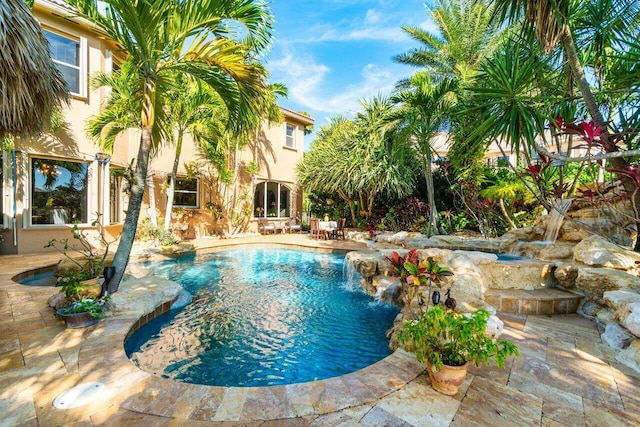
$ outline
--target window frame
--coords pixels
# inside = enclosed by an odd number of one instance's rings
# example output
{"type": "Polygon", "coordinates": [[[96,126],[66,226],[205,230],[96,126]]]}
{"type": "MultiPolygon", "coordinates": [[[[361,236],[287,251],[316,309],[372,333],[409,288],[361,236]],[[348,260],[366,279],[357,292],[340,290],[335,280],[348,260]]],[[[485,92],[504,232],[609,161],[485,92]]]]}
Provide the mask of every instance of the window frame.
{"type": "Polygon", "coordinates": [[[87,41],[86,37],[70,35],[48,27],[43,27],[43,32],[48,42],[47,33],[75,42],[78,46],[77,57],[78,64],[71,64],[55,58],[52,56],[52,60],[56,66],[68,67],[78,71],[78,92],[74,92],[70,87],[68,87],[72,96],[83,98],[87,98],[87,77],[88,73],[87,48],[87,41]]]}
{"type": "Polygon", "coordinates": [[[84,164],[86,168],[86,176],[84,186],[84,207],[86,218],[84,221],[79,221],[78,224],[82,226],[88,226],[90,223],[90,201],[91,193],[90,188],[91,162],[80,159],[55,158],[51,157],[34,155],[28,157],[28,185],[29,191],[28,216],[26,224],[30,227],[39,228],[66,227],[75,223],[70,217],[66,223],[51,223],[37,224],[33,222],[34,195],[35,183],[34,169],[33,160],[46,160],[58,162],[67,162],[84,164]]]}
{"type": "MultiPolygon", "coordinates": [[[[174,189],[173,200],[173,208],[190,209],[198,209],[200,205],[199,195],[200,181],[198,178],[192,178],[177,176],[176,179],[176,185],[174,189]],[[195,194],[195,205],[181,205],[176,203],[176,196],[178,193],[183,194],[195,194]],[[177,181],[195,181],[195,190],[178,190],[177,185],[177,181]]],[[[167,178],[167,181],[170,183],[171,177],[170,174],[167,178]]]]}
{"type": "Polygon", "coordinates": [[[287,122],[285,122],[285,142],[284,146],[287,148],[292,149],[296,149],[296,136],[297,126],[287,122]],[[288,132],[290,128],[291,130],[291,134],[290,136],[288,132]]]}
{"type": "Polygon", "coordinates": [[[292,190],[288,186],[280,182],[274,181],[264,181],[256,184],[256,189],[262,185],[262,202],[261,215],[255,215],[258,211],[259,207],[256,207],[255,203],[258,192],[255,193],[252,207],[253,219],[267,218],[273,220],[281,220],[291,218],[292,190]],[[277,216],[269,216],[269,209],[264,209],[263,207],[268,205],[268,200],[269,184],[273,184],[276,185],[276,190],[273,194],[275,198],[275,202],[277,207],[277,216]],[[279,216],[282,210],[287,212],[287,216],[279,216]],[[287,196],[283,198],[283,191],[286,191],[287,196]],[[284,209],[282,205],[283,200],[285,203],[284,209]]]}

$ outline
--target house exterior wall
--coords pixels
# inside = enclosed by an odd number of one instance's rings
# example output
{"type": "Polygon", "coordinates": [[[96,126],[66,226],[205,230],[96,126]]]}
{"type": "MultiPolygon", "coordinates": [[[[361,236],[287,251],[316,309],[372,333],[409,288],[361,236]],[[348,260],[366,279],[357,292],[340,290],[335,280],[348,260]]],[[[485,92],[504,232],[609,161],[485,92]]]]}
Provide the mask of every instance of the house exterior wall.
{"type": "MultiPolygon", "coordinates": [[[[63,107],[64,126],[54,134],[46,134],[36,138],[14,140],[14,150],[2,152],[3,164],[3,173],[2,210],[3,228],[1,232],[4,242],[0,243],[0,254],[42,252],[49,241],[55,238],[62,239],[71,237],[69,224],[53,224],[41,225],[33,223],[31,180],[31,162],[35,159],[49,159],[57,161],[79,161],[86,164],[87,178],[86,192],[87,212],[97,212],[98,206],[99,167],[94,155],[100,150],[85,134],[86,119],[98,112],[105,90],[94,90],[89,87],[89,76],[99,71],[105,71],[109,61],[109,46],[98,37],[85,23],[81,25],[53,15],[51,13],[68,14],[58,4],[38,2],[32,12],[45,30],[78,42],[80,46],[81,67],[80,68],[81,94],[72,95],[68,106],[63,107]],[[15,167],[15,188],[13,176],[15,167]]],[[[62,207],[52,206],[50,213],[62,212],[62,207]]]]}
{"type": "MultiPolygon", "coordinates": [[[[252,183],[259,188],[266,183],[276,183],[289,191],[288,209],[275,217],[281,219],[301,216],[302,206],[302,194],[295,181],[295,167],[302,158],[304,149],[304,127],[313,124],[313,119],[285,109],[280,108],[286,120],[280,124],[269,124],[265,122],[255,138],[242,147],[238,156],[239,172],[238,195],[248,190],[249,198],[245,206],[251,213],[243,225],[235,227],[235,231],[248,232],[257,232],[257,223],[258,213],[255,209],[253,197],[252,183]],[[286,133],[287,125],[293,129],[294,147],[286,147],[286,133]],[[252,161],[258,165],[259,170],[253,179],[245,170],[252,161]]],[[[214,213],[214,206],[225,207],[225,190],[210,172],[210,168],[199,152],[196,145],[190,136],[186,135],[183,143],[178,170],[178,177],[186,178],[187,172],[185,165],[195,161],[200,163],[198,182],[198,199],[196,207],[174,208],[172,222],[175,233],[178,237],[187,239],[228,233],[228,224],[225,218],[221,218],[214,213]]],[[[156,216],[164,219],[167,203],[166,189],[175,156],[175,148],[171,146],[164,146],[151,161],[149,170],[154,177],[156,216]]],[[[144,198],[143,217],[150,218],[150,200],[148,192],[144,198]]],[[[234,160],[232,152],[229,157],[228,169],[233,169],[234,160]]]]}
{"type": "MultiPolygon", "coordinates": [[[[73,239],[70,231],[74,219],[80,219],[80,227],[94,237],[97,233],[91,223],[99,212],[110,240],[118,236],[126,213],[128,200],[126,181],[122,177],[137,155],[140,138],[139,130],[131,130],[117,137],[112,154],[101,156],[99,147],[85,135],[87,119],[98,113],[102,102],[109,92],[107,88],[93,89],[89,86],[90,77],[99,71],[111,72],[113,44],[97,33],[88,22],[71,17],[71,12],[60,0],[36,0],[33,14],[47,32],[78,42],[81,60],[79,77],[82,84],[63,111],[64,126],[54,134],[46,134],[37,138],[15,140],[14,149],[2,152],[2,187],[0,233],[0,254],[16,254],[42,252],[55,249],[45,247],[51,239],[73,239]],[[54,194],[60,183],[71,182],[69,164],[81,171],[76,174],[86,181],[86,194],[70,184],[64,194],[69,197],[80,197],[81,212],[73,209],[54,194]],[[42,179],[46,176],[52,179],[54,186],[49,185],[42,179]]],[[[256,152],[252,141],[240,151],[240,189],[250,189],[252,183],[275,182],[290,189],[294,200],[301,199],[294,178],[295,164],[302,158],[304,127],[313,123],[313,119],[282,109],[287,121],[295,128],[294,136],[297,146],[287,149],[285,140],[286,124],[269,126],[265,123],[259,134],[256,152]],[[254,181],[244,170],[254,156],[255,152],[261,169],[254,181]]],[[[227,232],[226,226],[208,207],[220,203],[222,190],[215,180],[206,179],[206,166],[203,161],[203,176],[199,179],[197,207],[176,210],[173,220],[177,237],[190,238],[227,232]]],[[[173,165],[174,147],[164,147],[150,163],[149,170],[155,197],[156,215],[163,218],[167,202],[165,186],[173,165]]],[[[194,142],[187,136],[181,153],[179,176],[187,175],[183,164],[201,159],[194,142]]],[[[150,217],[148,189],[141,210],[140,222],[150,217]]],[[[258,230],[251,215],[245,225],[246,231],[258,230]]],[[[295,215],[301,210],[291,207],[291,214],[295,215]]]]}

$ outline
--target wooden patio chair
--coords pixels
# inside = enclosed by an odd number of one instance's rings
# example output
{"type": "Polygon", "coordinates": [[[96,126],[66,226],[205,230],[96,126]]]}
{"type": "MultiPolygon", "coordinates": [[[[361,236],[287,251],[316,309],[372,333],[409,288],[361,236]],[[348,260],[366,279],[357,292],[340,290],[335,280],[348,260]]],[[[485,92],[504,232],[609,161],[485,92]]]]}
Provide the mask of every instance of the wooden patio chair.
{"type": "Polygon", "coordinates": [[[318,239],[322,236],[325,240],[327,238],[327,234],[326,230],[321,230],[319,227],[319,219],[317,218],[311,218],[310,221],[310,238],[313,238],[318,239]]]}
{"type": "Polygon", "coordinates": [[[345,240],[345,234],[344,229],[346,222],[346,218],[339,218],[337,222],[337,226],[335,230],[334,229],[331,236],[335,239],[341,239],[345,240]]]}
{"type": "Polygon", "coordinates": [[[274,233],[275,235],[275,225],[269,220],[265,218],[262,218],[258,219],[258,230],[261,234],[265,234],[274,233]]]}
{"type": "Polygon", "coordinates": [[[296,232],[300,232],[301,230],[301,225],[297,223],[296,219],[294,218],[289,218],[286,225],[287,229],[289,233],[296,232]]]}

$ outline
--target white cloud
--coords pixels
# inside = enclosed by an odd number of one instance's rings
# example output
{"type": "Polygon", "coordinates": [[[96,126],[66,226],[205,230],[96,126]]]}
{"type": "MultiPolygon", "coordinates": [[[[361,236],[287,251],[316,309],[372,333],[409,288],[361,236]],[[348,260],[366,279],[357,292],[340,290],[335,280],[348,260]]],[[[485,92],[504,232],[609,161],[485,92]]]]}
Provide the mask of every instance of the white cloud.
{"type": "Polygon", "coordinates": [[[389,93],[392,89],[397,76],[389,70],[385,70],[374,64],[368,64],[363,67],[360,73],[361,78],[356,82],[343,87],[336,93],[328,82],[331,71],[326,65],[317,63],[311,58],[287,53],[282,59],[268,63],[269,67],[272,71],[284,74],[284,78],[289,90],[289,98],[308,109],[323,113],[351,115],[360,109],[359,101],[376,95],[380,93],[389,93]]]}
{"type": "Polygon", "coordinates": [[[367,24],[375,25],[376,24],[384,21],[384,15],[378,11],[374,9],[369,9],[366,13],[364,23],[367,24]]]}
{"type": "Polygon", "coordinates": [[[410,38],[398,27],[381,27],[371,26],[352,30],[350,31],[345,31],[338,29],[331,29],[326,31],[318,38],[314,41],[343,41],[366,40],[370,40],[396,42],[406,42],[410,38]]]}

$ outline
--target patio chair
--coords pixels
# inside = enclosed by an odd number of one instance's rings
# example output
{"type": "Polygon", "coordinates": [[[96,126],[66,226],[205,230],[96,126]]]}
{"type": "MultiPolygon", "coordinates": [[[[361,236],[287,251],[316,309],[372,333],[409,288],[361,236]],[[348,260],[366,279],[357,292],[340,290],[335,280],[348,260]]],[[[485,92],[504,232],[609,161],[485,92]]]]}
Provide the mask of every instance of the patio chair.
{"type": "Polygon", "coordinates": [[[337,226],[335,230],[334,229],[331,236],[335,239],[345,239],[345,236],[344,227],[346,223],[346,218],[339,218],[337,222],[337,226]]]}
{"type": "Polygon", "coordinates": [[[310,221],[310,238],[314,238],[318,239],[322,236],[325,240],[327,238],[327,234],[326,230],[323,230],[319,228],[319,219],[317,218],[311,218],[310,221]]]}
{"type": "Polygon", "coordinates": [[[297,224],[297,222],[295,218],[289,218],[287,222],[287,229],[289,233],[295,232],[293,231],[300,232],[301,230],[301,225],[299,224],[297,224]]]}
{"type": "Polygon", "coordinates": [[[275,225],[269,220],[265,218],[262,218],[258,219],[258,231],[262,234],[266,234],[271,233],[275,234],[275,225]]]}

